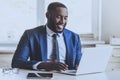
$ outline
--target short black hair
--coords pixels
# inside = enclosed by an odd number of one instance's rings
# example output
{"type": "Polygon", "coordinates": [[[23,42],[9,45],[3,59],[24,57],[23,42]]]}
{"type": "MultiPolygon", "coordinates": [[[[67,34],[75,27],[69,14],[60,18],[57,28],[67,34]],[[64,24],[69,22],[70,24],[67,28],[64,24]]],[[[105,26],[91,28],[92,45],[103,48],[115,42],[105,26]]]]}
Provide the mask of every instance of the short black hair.
{"type": "Polygon", "coordinates": [[[56,8],[58,7],[62,7],[67,9],[67,8],[63,3],[57,2],[53,2],[49,4],[47,10],[48,12],[55,11],[56,8]]]}

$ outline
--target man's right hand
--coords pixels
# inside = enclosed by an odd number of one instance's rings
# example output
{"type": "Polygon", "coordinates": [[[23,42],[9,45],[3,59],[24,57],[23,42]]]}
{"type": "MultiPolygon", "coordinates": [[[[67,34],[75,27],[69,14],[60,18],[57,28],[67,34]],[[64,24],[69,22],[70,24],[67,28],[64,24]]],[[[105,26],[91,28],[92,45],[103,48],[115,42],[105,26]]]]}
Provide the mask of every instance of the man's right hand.
{"type": "Polygon", "coordinates": [[[43,62],[39,64],[37,68],[40,69],[44,69],[48,71],[53,70],[57,70],[58,71],[63,70],[67,70],[68,69],[68,65],[65,64],[60,62],[43,62]]]}

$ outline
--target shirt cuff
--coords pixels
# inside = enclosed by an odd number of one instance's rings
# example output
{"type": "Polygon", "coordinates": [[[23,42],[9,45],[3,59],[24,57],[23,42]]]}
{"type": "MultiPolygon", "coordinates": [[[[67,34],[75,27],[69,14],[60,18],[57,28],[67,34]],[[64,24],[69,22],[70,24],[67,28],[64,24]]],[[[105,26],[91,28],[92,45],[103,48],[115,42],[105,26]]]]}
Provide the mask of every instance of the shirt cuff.
{"type": "Polygon", "coordinates": [[[42,61],[38,62],[37,63],[33,65],[33,69],[37,70],[37,67],[42,61]]]}

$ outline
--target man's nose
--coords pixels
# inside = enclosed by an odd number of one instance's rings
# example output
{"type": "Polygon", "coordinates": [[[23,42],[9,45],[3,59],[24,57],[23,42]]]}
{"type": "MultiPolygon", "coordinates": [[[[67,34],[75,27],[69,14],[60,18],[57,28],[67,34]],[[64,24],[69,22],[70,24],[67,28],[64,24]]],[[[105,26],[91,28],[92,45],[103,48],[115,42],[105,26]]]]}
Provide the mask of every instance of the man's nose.
{"type": "Polygon", "coordinates": [[[63,24],[67,21],[63,18],[61,18],[60,23],[63,24]]]}

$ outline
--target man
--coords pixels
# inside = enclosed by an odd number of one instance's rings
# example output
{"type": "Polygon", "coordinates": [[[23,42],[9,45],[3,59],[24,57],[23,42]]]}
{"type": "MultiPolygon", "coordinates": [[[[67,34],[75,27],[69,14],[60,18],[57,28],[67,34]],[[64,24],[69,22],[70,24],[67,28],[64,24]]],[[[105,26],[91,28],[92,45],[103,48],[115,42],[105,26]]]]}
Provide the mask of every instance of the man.
{"type": "Polygon", "coordinates": [[[65,28],[65,27],[67,23],[68,16],[68,12],[67,7],[63,4],[58,2],[54,2],[50,4],[49,5],[46,14],[47,20],[47,24],[42,26],[37,27],[33,29],[27,30],[24,33],[21,39],[13,57],[12,63],[12,67],[15,68],[32,69],[41,70],[39,69],[52,70],[62,70],[73,69],[77,69],[77,67],[80,61],[81,57],[81,46],[80,42],[79,37],[78,35],[66,29],[65,28]],[[52,41],[53,41],[53,37],[54,33],[56,35],[57,39],[55,40],[57,45],[57,41],[58,43],[57,48],[54,49],[58,49],[57,53],[56,53],[53,51],[55,46],[54,45],[52,41]],[[53,61],[53,57],[51,57],[53,54],[58,56],[59,60],[58,61],[56,57],[53,61]]]}

